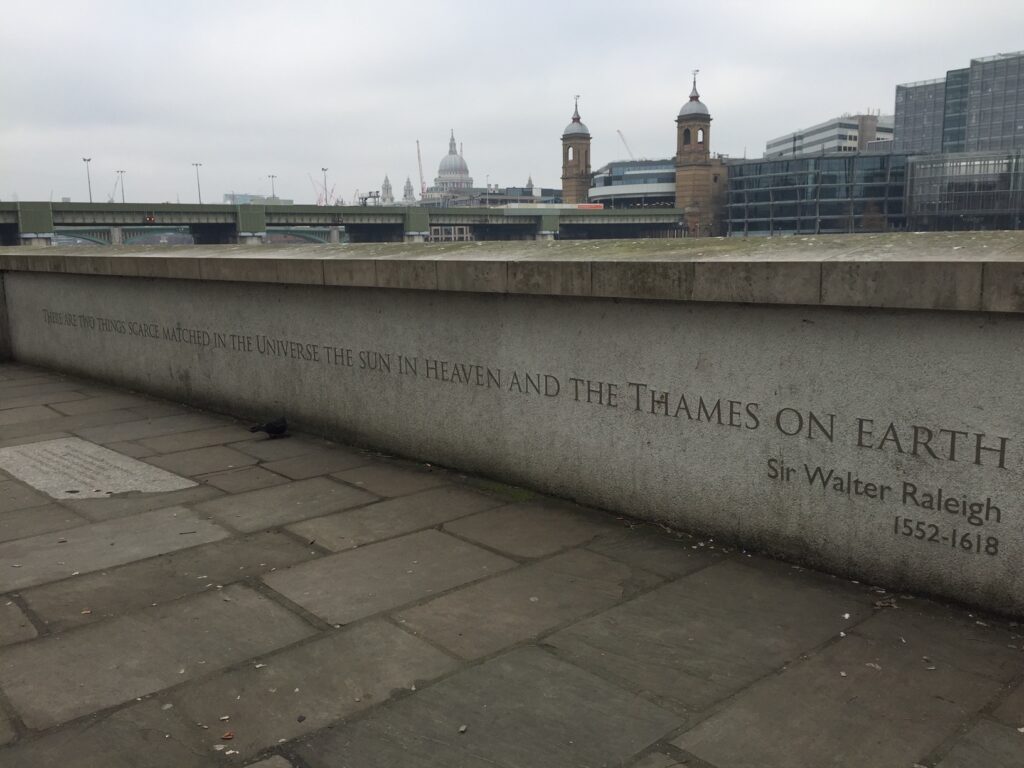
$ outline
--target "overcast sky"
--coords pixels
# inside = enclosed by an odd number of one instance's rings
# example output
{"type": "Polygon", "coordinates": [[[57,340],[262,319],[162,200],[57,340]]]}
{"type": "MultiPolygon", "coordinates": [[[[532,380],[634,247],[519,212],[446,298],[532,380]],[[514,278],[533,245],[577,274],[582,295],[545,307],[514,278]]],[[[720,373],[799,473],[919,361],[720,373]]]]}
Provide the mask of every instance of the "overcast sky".
{"type": "Polygon", "coordinates": [[[732,156],[760,157],[767,139],[841,114],[875,110],[892,113],[896,83],[938,77],[976,57],[1024,49],[1024,3],[1019,0],[818,2],[625,0],[519,0],[512,2],[373,1],[351,2],[174,0],[166,3],[64,0],[4,0],[0,9],[0,200],[88,199],[83,157],[90,157],[94,200],[104,201],[114,192],[117,169],[125,169],[126,200],[196,202],[195,162],[199,162],[204,202],[220,202],[226,192],[270,194],[269,174],[276,174],[277,195],[313,203],[324,165],[334,194],[350,201],[355,191],[377,190],[388,173],[398,197],[407,175],[419,191],[415,140],[422,142],[424,176],[431,185],[452,127],[476,184],[522,185],[530,174],[538,185],[560,187],[560,136],[572,113],[572,96],[581,93],[580,111],[593,136],[593,167],[628,156],[615,130],[622,130],[636,157],[669,157],[674,151],[674,119],[690,90],[690,70],[699,67],[698,88],[713,117],[711,149],[732,156]]]}

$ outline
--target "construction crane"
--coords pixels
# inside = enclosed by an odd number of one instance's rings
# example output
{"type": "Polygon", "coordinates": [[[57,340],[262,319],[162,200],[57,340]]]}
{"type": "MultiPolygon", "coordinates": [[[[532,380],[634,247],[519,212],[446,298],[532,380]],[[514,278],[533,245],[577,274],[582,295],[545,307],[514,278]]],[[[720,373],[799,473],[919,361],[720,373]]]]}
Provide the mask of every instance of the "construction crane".
{"type": "Polygon", "coordinates": [[[631,160],[635,160],[635,157],[630,148],[621,130],[616,129],[619,137],[623,144],[631,160]]]}
{"type": "Polygon", "coordinates": [[[421,186],[421,199],[425,196],[426,188],[423,171],[419,139],[416,140],[417,152],[417,156],[419,175],[421,186]]]}

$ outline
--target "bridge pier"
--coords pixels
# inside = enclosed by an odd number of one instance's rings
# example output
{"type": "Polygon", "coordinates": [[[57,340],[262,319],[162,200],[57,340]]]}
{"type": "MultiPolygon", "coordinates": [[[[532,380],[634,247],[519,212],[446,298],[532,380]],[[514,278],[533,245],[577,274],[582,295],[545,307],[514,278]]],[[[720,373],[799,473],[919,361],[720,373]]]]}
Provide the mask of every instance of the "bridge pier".
{"type": "Polygon", "coordinates": [[[21,234],[21,245],[26,246],[49,246],[53,244],[53,238],[52,234],[26,233],[21,234]]]}
{"type": "Polygon", "coordinates": [[[332,244],[337,244],[341,242],[341,226],[330,226],[328,232],[328,242],[332,244]]]}
{"type": "Polygon", "coordinates": [[[122,227],[118,226],[110,227],[110,241],[111,245],[119,245],[123,244],[123,234],[122,227]]]}
{"type": "Polygon", "coordinates": [[[263,245],[266,241],[265,233],[240,233],[237,237],[237,243],[243,245],[263,245]]]}

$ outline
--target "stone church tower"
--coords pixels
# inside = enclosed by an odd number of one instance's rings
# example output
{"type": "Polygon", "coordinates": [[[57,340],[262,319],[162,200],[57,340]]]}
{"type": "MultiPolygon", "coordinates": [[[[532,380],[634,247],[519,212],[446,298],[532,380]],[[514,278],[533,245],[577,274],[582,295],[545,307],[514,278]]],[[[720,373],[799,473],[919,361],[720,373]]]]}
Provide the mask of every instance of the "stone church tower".
{"type": "Polygon", "coordinates": [[[562,197],[564,203],[587,203],[591,177],[590,154],[591,136],[586,126],[582,123],[578,110],[578,97],[576,97],[576,106],[570,123],[563,132],[562,139],[563,158],[562,163],[562,197]]]}
{"type": "Polygon", "coordinates": [[[701,101],[696,86],[696,70],[688,102],[681,109],[676,120],[677,126],[677,152],[675,157],[676,175],[676,207],[683,210],[686,229],[689,236],[709,236],[719,234],[724,209],[727,169],[721,159],[712,159],[710,151],[710,129],[711,117],[707,108],[701,101]]]}

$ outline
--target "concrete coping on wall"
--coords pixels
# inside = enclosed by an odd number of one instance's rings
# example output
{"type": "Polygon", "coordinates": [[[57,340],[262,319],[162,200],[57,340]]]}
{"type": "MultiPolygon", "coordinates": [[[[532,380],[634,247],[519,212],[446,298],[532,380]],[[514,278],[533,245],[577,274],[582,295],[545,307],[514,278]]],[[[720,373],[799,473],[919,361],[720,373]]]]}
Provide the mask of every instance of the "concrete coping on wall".
{"type": "Polygon", "coordinates": [[[213,246],[17,247],[0,248],[0,270],[224,281],[515,294],[555,295],[652,300],[1024,313],[1024,231],[1007,232],[917,233],[736,238],[482,242],[473,243],[213,246]]]}

